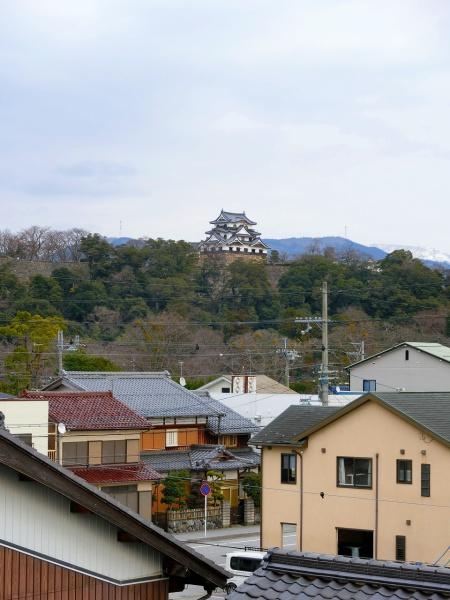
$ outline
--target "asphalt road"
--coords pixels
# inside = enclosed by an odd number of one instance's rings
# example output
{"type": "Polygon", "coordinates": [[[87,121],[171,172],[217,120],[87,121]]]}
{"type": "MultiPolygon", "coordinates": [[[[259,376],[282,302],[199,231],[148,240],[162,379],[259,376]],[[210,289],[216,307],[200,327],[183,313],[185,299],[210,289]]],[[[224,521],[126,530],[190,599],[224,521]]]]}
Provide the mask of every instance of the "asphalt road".
{"type": "MultiPolygon", "coordinates": [[[[243,549],[247,547],[255,548],[259,546],[259,534],[247,537],[232,537],[224,539],[210,541],[206,540],[187,544],[192,548],[214,562],[221,567],[225,567],[226,553],[231,552],[237,549],[243,549]]],[[[170,598],[175,600],[195,600],[201,598],[205,593],[202,587],[196,586],[188,586],[184,591],[171,594],[170,598]]],[[[295,550],[296,544],[296,533],[287,533],[284,537],[284,547],[289,550],[295,550]]],[[[211,600],[223,600],[226,594],[220,590],[218,590],[211,596],[211,600]]]]}

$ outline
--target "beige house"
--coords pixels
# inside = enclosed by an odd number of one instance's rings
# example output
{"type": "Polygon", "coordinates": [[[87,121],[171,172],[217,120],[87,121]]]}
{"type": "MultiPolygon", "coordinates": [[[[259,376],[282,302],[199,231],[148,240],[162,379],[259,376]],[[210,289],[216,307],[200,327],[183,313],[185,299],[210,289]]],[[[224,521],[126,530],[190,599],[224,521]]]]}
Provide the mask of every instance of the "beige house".
{"type": "Polygon", "coordinates": [[[47,399],[35,400],[30,400],[23,398],[18,398],[5,394],[0,394],[0,411],[5,415],[5,426],[9,432],[17,437],[27,444],[43,454],[48,455],[48,416],[49,408],[47,399]]]}
{"type": "Polygon", "coordinates": [[[253,438],[252,443],[262,448],[262,547],[283,546],[303,551],[387,560],[402,560],[432,563],[441,559],[443,565],[450,557],[450,393],[381,393],[365,395],[342,408],[326,407],[291,407],[253,438]]]}
{"type": "Polygon", "coordinates": [[[376,392],[411,392],[446,391],[450,390],[450,348],[439,343],[423,342],[404,342],[348,366],[351,391],[376,392]]]}
{"type": "Polygon", "coordinates": [[[86,481],[98,487],[146,519],[151,520],[152,497],[153,485],[162,477],[159,473],[140,460],[141,434],[150,430],[152,424],[115,398],[111,392],[37,392],[25,391],[23,400],[30,402],[48,401],[50,426],[49,443],[55,450],[49,452],[52,458],[86,481]]]}

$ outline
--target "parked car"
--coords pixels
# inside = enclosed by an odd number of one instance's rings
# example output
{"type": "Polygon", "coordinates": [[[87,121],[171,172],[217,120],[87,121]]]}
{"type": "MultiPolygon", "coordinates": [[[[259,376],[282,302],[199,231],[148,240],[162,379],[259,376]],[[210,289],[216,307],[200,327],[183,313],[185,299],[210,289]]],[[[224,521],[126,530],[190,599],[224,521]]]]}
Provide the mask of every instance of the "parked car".
{"type": "Polygon", "coordinates": [[[229,593],[233,591],[247,579],[254,571],[258,569],[266,552],[262,551],[248,550],[237,550],[226,554],[226,558],[225,569],[234,575],[229,579],[226,588],[226,592],[229,593]]]}

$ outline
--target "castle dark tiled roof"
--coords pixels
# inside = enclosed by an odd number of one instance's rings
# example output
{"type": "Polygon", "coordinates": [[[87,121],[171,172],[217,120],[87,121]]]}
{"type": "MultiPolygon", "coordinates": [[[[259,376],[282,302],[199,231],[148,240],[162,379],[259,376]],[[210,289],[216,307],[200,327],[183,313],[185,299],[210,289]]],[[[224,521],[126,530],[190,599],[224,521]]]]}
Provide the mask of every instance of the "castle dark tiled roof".
{"type": "Polygon", "coordinates": [[[144,429],[149,429],[152,425],[146,420],[114,397],[111,392],[106,391],[102,392],[70,392],[66,391],[56,392],[41,391],[37,392],[24,391],[23,398],[49,401],[49,419],[56,423],[63,422],[68,429],[75,430],[144,429]]]}
{"type": "Polygon", "coordinates": [[[234,592],[228,595],[228,600],[308,600],[312,598],[319,600],[331,599],[348,600],[443,600],[450,597],[450,569],[407,563],[387,562],[308,553],[287,552],[280,550],[271,550],[264,559],[261,567],[234,592]]]}
{"type": "Polygon", "coordinates": [[[132,465],[95,466],[71,468],[72,472],[89,483],[97,485],[111,483],[131,483],[141,481],[154,481],[162,479],[162,475],[147,465],[142,463],[132,465]]]}

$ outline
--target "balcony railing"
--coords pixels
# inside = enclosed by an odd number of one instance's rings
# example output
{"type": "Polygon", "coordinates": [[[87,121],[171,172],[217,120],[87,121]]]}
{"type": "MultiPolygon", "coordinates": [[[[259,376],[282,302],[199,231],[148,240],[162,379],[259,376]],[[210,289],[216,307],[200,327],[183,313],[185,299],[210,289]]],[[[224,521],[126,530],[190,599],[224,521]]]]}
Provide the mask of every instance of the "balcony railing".
{"type": "Polygon", "coordinates": [[[48,450],[48,457],[52,460],[56,462],[57,458],[57,453],[56,449],[52,450],[48,450]]]}

